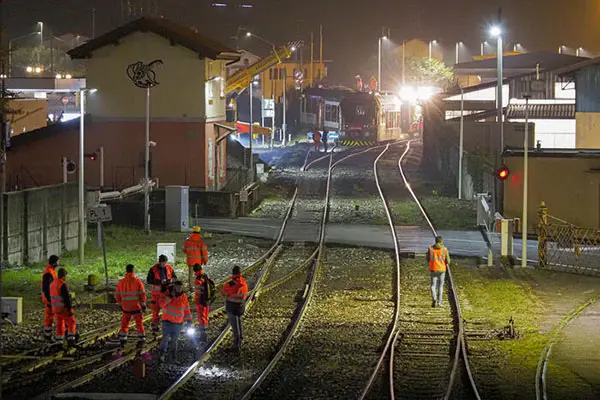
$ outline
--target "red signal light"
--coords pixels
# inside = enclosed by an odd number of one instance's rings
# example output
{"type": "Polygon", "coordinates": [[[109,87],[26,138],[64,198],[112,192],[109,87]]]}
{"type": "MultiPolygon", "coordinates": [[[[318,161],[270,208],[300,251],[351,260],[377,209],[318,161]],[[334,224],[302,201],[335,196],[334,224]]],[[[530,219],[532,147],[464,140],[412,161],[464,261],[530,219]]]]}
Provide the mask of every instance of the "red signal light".
{"type": "Polygon", "coordinates": [[[504,167],[502,167],[497,171],[497,175],[499,179],[504,180],[508,177],[510,172],[509,172],[508,168],[504,167]]]}
{"type": "Polygon", "coordinates": [[[96,153],[89,153],[85,154],[85,157],[90,159],[91,161],[95,161],[96,159],[96,155],[97,157],[96,153]]]}

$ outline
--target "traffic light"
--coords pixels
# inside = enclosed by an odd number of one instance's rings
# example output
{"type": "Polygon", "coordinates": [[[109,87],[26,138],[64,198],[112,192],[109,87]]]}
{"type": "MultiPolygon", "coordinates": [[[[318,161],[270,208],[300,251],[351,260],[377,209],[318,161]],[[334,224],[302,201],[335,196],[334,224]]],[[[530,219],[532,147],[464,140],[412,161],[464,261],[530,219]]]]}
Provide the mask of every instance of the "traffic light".
{"type": "Polygon", "coordinates": [[[508,168],[504,166],[497,170],[497,177],[502,180],[504,180],[509,177],[510,172],[508,168]]]}
{"type": "Polygon", "coordinates": [[[86,152],[85,157],[90,159],[91,161],[95,161],[97,156],[95,152],[93,153],[87,153],[86,152]]]}

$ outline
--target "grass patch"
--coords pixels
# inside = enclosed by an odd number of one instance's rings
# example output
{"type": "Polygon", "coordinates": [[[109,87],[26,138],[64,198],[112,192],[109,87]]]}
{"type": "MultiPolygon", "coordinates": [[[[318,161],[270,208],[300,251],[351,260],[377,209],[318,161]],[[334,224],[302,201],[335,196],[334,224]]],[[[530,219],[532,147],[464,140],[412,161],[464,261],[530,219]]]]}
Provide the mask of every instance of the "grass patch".
{"type": "MultiPolygon", "coordinates": [[[[143,280],[148,270],[156,261],[156,244],[163,242],[176,242],[178,253],[181,249],[182,243],[186,236],[186,233],[169,233],[153,231],[151,235],[147,235],[142,231],[138,229],[110,226],[105,229],[108,271],[110,279],[117,279],[123,276],[125,267],[129,262],[137,267],[137,273],[143,280]]],[[[24,306],[39,306],[40,281],[42,273],[46,265],[46,261],[26,266],[17,266],[3,272],[2,276],[3,292],[4,296],[19,296],[24,298],[24,306]]],[[[88,229],[88,241],[85,246],[85,266],[78,266],[78,251],[73,251],[62,254],[60,260],[60,265],[68,270],[69,274],[67,280],[73,287],[86,284],[88,275],[93,274],[98,275],[100,284],[104,282],[104,267],[102,249],[97,246],[96,230],[88,229]]],[[[177,254],[177,265],[182,266],[186,263],[182,254],[177,254]]]]}
{"type": "MultiPolygon", "coordinates": [[[[420,201],[431,219],[434,225],[439,229],[465,230],[474,228],[476,223],[477,214],[475,203],[469,200],[460,200],[448,197],[423,197],[420,201]]],[[[411,199],[399,201],[392,201],[390,204],[396,223],[405,226],[425,226],[426,222],[417,204],[411,199]]]]}

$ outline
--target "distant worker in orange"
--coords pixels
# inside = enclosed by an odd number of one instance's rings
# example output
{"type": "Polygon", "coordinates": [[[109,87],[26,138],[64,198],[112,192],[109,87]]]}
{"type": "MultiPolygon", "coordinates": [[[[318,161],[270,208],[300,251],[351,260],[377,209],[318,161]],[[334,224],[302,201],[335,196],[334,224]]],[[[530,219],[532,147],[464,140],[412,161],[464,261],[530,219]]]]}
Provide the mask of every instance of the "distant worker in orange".
{"type": "Polygon", "coordinates": [[[66,268],[59,268],[57,275],[57,279],[54,280],[50,286],[50,294],[53,314],[56,316],[56,340],[60,342],[64,341],[65,331],[67,331],[67,341],[69,345],[74,345],[76,340],[76,321],[74,315],[68,286],[65,281],[67,274],[66,268]]]}
{"type": "Polygon", "coordinates": [[[189,284],[192,285],[192,278],[193,274],[192,272],[194,265],[198,264],[202,266],[208,264],[208,252],[207,247],[204,243],[200,234],[201,230],[199,226],[194,226],[193,231],[184,241],[183,251],[187,257],[187,264],[189,268],[189,278],[190,276],[189,284]]]}
{"type": "Polygon", "coordinates": [[[43,326],[43,332],[45,340],[52,341],[52,330],[54,319],[54,315],[52,311],[51,297],[50,292],[50,287],[53,281],[57,279],[57,273],[56,269],[59,263],[59,257],[55,255],[51,255],[49,258],[48,263],[42,275],[41,285],[42,299],[45,306],[45,314],[43,326]]]}
{"type": "Polygon", "coordinates": [[[443,290],[445,279],[445,275],[447,267],[450,263],[450,258],[448,250],[444,245],[441,235],[435,238],[435,244],[429,247],[426,257],[429,263],[429,267],[431,279],[431,285],[432,307],[441,306],[443,302],[443,290]]]}
{"type": "Polygon", "coordinates": [[[128,264],[126,267],[126,273],[123,279],[118,282],[116,289],[115,297],[117,302],[121,307],[123,314],[122,313],[121,329],[119,334],[119,338],[122,346],[126,345],[130,320],[133,318],[135,322],[139,342],[145,342],[145,330],[143,320],[143,314],[146,310],[146,303],[147,299],[144,285],[140,279],[135,276],[134,269],[134,265],[128,264]]]}
{"type": "Polygon", "coordinates": [[[160,360],[165,362],[165,357],[168,349],[171,356],[171,360],[176,360],[177,346],[178,338],[183,327],[184,320],[187,322],[188,328],[192,328],[192,316],[190,311],[188,297],[182,290],[182,281],[175,281],[167,290],[165,296],[160,299],[160,306],[163,311],[162,316],[162,327],[163,337],[160,347],[160,360]]]}
{"type": "Polygon", "coordinates": [[[320,132],[316,129],[315,129],[312,136],[314,143],[314,149],[317,153],[319,151],[321,139],[321,135],[320,132]]]}
{"type": "Polygon", "coordinates": [[[152,330],[155,334],[159,332],[160,314],[160,308],[159,301],[162,295],[166,290],[167,286],[173,282],[177,277],[172,267],[167,264],[168,260],[168,257],[164,255],[160,255],[158,261],[149,271],[147,277],[147,284],[152,285],[151,296],[152,324],[152,330]]]}
{"type": "Polygon", "coordinates": [[[203,350],[207,343],[207,331],[209,320],[210,305],[215,297],[215,286],[214,282],[206,273],[203,267],[199,264],[195,264],[193,268],[195,273],[194,288],[194,301],[196,308],[199,330],[199,343],[203,350]]]}
{"type": "Polygon", "coordinates": [[[226,309],[229,322],[232,328],[234,338],[232,351],[239,352],[241,347],[241,343],[243,340],[243,332],[241,320],[242,315],[243,315],[248,292],[248,286],[246,281],[241,274],[241,268],[238,266],[233,266],[231,280],[224,285],[221,289],[221,294],[226,297],[226,309]]]}

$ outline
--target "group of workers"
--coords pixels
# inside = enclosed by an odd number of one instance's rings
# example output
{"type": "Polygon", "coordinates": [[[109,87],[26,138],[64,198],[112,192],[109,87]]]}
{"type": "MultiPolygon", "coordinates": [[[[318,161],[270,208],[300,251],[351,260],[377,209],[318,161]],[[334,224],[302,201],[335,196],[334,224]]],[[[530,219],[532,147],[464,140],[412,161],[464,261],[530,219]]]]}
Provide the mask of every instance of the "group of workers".
{"type": "MultiPolygon", "coordinates": [[[[197,331],[193,328],[192,317],[188,297],[184,292],[182,282],[178,279],[174,270],[168,263],[168,258],[164,255],[160,255],[157,263],[150,268],[146,280],[151,289],[152,330],[155,336],[159,333],[160,324],[162,321],[162,338],[160,346],[160,360],[165,361],[167,354],[175,360],[177,349],[177,341],[185,323],[199,350],[203,351],[208,343],[207,331],[209,320],[210,305],[215,297],[215,284],[204,269],[208,262],[208,252],[200,234],[200,228],[196,226],[190,236],[186,238],[183,249],[187,259],[187,264],[194,272],[194,300],[198,324],[197,331]]],[[[74,345],[77,339],[76,323],[70,294],[65,279],[68,272],[63,268],[59,268],[59,256],[52,255],[42,275],[41,288],[45,311],[43,332],[46,339],[52,342],[52,326],[56,320],[55,341],[62,343],[67,332],[67,345],[74,345]]],[[[135,274],[135,266],[129,263],[126,267],[124,277],[117,284],[115,298],[122,311],[122,315],[119,339],[122,346],[126,345],[131,318],[135,323],[139,344],[145,341],[144,315],[147,301],[145,286],[135,274]]],[[[226,310],[234,337],[232,351],[239,352],[243,338],[241,319],[248,293],[248,285],[243,277],[239,266],[233,266],[231,279],[221,288],[221,295],[226,298],[226,310]]]]}

